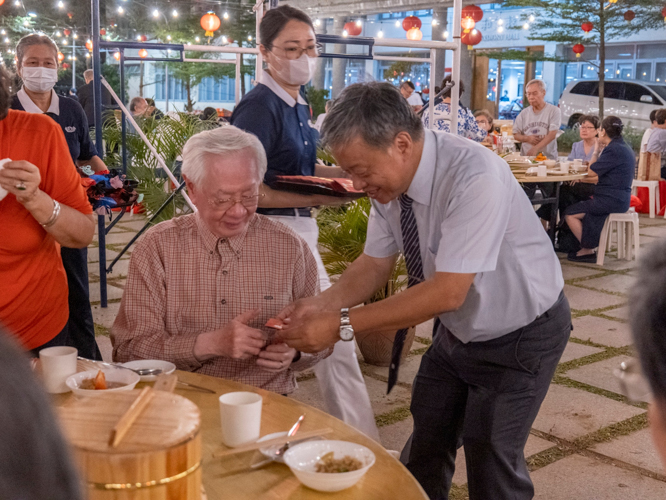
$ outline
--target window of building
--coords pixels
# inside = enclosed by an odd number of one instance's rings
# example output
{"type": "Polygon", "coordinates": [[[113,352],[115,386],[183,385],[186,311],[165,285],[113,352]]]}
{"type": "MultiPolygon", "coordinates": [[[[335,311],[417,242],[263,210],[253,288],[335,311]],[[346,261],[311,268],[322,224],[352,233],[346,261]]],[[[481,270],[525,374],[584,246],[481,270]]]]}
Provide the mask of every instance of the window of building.
{"type": "Polygon", "coordinates": [[[666,62],[657,62],[655,65],[655,81],[658,82],[666,82],[666,62]]]}
{"type": "Polygon", "coordinates": [[[622,44],[620,45],[610,45],[606,46],[605,53],[605,59],[634,59],[635,47],[633,44],[622,44]]]}
{"type": "Polygon", "coordinates": [[[621,79],[633,79],[633,63],[617,63],[616,76],[621,79]]]}
{"type": "Polygon", "coordinates": [[[652,62],[636,62],[636,79],[644,81],[650,81],[652,76],[652,62]]]}
{"type": "Polygon", "coordinates": [[[168,95],[168,100],[179,101],[187,101],[187,92],[185,87],[181,81],[176,79],[170,75],[167,82],[165,75],[164,68],[156,69],[155,75],[156,89],[155,100],[166,100],[168,95]]]}
{"type": "Polygon", "coordinates": [[[584,63],[583,62],[582,77],[584,79],[594,79],[598,78],[598,71],[597,67],[590,64],[584,63]]]}
{"type": "Polygon", "coordinates": [[[198,101],[235,101],[235,78],[230,78],[226,77],[220,78],[208,77],[203,79],[199,86],[198,101]]]}
{"type": "Polygon", "coordinates": [[[638,46],[638,58],[642,59],[663,58],[666,54],[666,44],[663,43],[659,44],[646,44],[638,46]]]}
{"type": "Polygon", "coordinates": [[[565,86],[571,82],[579,79],[579,64],[575,63],[567,63],[565,70],[565,86]]]}

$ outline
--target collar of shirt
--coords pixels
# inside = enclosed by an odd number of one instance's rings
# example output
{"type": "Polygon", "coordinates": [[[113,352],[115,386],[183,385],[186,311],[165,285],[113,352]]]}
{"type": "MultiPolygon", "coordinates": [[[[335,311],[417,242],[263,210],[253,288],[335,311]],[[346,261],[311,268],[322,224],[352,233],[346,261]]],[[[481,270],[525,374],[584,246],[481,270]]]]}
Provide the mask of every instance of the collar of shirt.
{"type": "Polygon", "coordinates": [[[257,218],[256,213],[252,216],[244,230],[240,234],[227,238],[221,238],[212,233],[200,216],[197,214],[196,220],[199,231],[205,247],[208,252],[212,254],[221,242],[223,244],[227,243],[235,255],[241,256],[246,237],[249,227],[255,223],[257,218]]]}
{"type": "Polygon", "coordinates": [[[430,206],[432,188],[434,183],[435,167],[437,158],[436,145],[434,134],[431,130],[424,130],[424,140],[423,149],[419,165],[406,194],[415,201],[423,205],[430,206]]]}
{"type": "MultiPolygon", "coordinates": [[[[21,89],[17,92],[17,96],[22,106],[26,112],[33,113],[37,113],[42,114],[43,112],[32,100],[25,91],[22,86],[21,89]]],[[[52,113],[59,116],[60,107],[59,109],[59,97],[52,88],[52,94],[51,103],[46,113],[52,113]]]]}
{"type": "Polygon", "coordinates": [[[288,93],[272,78],[268,72],[264,71],[260,79],[260,83],[266,86],[291,107],[293,107],[297,104],[307,105],[307,103],[304,99],[299,93],[297,101],[288,93]]]}

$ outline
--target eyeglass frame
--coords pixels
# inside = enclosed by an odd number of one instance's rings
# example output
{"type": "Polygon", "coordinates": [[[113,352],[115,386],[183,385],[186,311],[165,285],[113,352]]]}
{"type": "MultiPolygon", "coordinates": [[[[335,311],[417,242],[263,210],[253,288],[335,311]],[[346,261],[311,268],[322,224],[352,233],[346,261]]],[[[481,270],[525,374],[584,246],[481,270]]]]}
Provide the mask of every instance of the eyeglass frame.
{"type": "Polygon", "coordinates": [[[323,50],[324,45],[322,43],[316,42],[314,48],[316,55],[312,56],[306,52],[311,49],[307,48],[303,48],[299,46],[295,47],[289,47],[292,49],[296,49],[299,51],[297,56],[292,59],[289,56],[286,48],[275,45],[272,45],[268,51],[272,51],[276,47],[284,51],[287,59],[289,60],[294,60],[298,59],[305,53],[310,57],[319,57],[323,50]]]}
{"type": "Polygon", "coordinates": [[[207,200],[208,204],[216,210],[225,213],[231,209],[237,204],[241,204],[246,211],[250,209],[254,206],[258,205],[259,200],[265,197],[265,193],[259,193],[249,196],[244,196],[239,199],[230,198],[224,199],[214,199],[208,198],[207,200]],[[234,202],[227,207],[223,209],[224,205],[224,204],[231,202],[234,202]],[[250,205],[249,206],[244,203],[244,201],[249,201],[250,205]]]}

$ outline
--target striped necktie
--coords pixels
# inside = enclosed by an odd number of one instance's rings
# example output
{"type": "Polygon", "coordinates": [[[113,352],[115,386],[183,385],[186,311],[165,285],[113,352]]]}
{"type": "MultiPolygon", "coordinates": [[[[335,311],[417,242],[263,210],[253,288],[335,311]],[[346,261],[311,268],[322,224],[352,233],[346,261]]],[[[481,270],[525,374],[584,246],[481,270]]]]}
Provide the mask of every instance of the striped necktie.
{"type": "MultiPolygon", "coordinates": [[[[414,213],[412,209],[413,201],[407,194],[401,194],[398,199],[400,206],[400,221],[403,244],[403,252],[405,259],[408,277],[408,288],[424,281],[423,267],[421,257],[418,230],[414,213]]],[[[399,330],[396,334],[392,350],[391,363],[389,368],[388,385],[388,393],[390,392],[397,381],[401,356],[408,330],[408,328],[404,328],[399,330]]]]}

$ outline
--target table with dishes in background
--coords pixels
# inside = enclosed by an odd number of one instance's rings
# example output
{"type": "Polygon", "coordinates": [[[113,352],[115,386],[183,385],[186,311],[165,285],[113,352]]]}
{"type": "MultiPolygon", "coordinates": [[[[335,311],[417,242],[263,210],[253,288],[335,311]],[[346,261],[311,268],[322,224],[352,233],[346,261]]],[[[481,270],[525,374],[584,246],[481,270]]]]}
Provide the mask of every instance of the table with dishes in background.
{"type": "Polygon", "coordinates": [[[150,360],[132,361],[124,366],[81,359],[74,348],[58,347],[44,350],[34,368],[53,398],[64,433],[71,446],[90,500],[168,500],[286,498],[295,499],[340,498],[385,499],[388,492],[405,500],[428,498],[419,483],[398,460],[378,443],[338,419],[294,399],[229,380],[189,372],[175,371],[175,365],[164,361],[150,360]]]}

